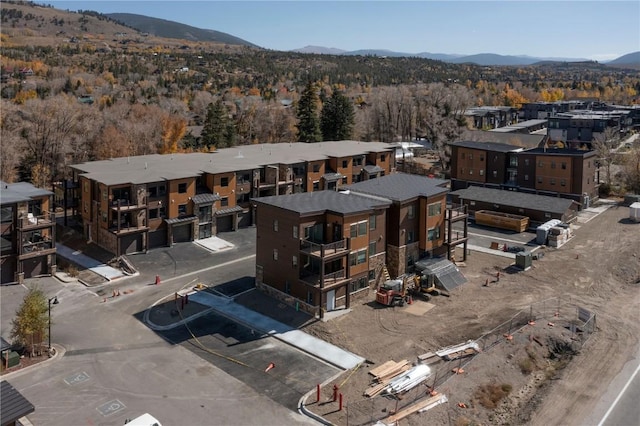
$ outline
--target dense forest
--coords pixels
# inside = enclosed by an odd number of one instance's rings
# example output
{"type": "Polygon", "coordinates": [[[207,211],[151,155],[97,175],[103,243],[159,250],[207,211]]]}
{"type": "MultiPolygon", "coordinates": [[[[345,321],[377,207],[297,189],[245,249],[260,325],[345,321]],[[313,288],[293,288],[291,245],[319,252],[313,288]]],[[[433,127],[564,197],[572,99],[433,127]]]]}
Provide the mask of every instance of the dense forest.
{"type": "Polygon", "coordinates": [[[488,105],[520,106],[524,102],[588,98],[623,104],[637,103],[640,90],[640,74],[637,70],[611,67],[596,63],[547,63],[523,67],[490,67],[467,64],[458,65],[420,58],[396,57],[319,55],[263,50],[254,47],[151,37],[94,12],[68,12],[29,3],[3,2],[1,12],[1,104],[2,168],[0,178],[5,181],[26,180],[46,186],[65,177],[67,164],[120,156],[214,149],[237,144],[270,143],[301,140],[301,113],[310,114],[320,128],[317,139],[344,139],[394,141],[427,138],[443,153],[447,143],[459,137],[466,126],[463,113],[469,106],[488,105]],[[305,93],[314,107],[300,108],[305,93]],[[345,128],[337,129],[329,123],[345,120],[345,128]]]}

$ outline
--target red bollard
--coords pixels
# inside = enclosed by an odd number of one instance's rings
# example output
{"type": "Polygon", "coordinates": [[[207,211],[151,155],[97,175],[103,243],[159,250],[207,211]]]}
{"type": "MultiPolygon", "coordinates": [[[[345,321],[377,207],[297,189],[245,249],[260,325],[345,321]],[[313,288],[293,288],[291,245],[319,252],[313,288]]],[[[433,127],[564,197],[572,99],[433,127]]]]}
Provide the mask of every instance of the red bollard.
{"type": "Polygon", "coordinates": [[[321,385],[319,384],[317,384],[317,400],[318,404],[320,402],[321,390],[321,385]]]}
{"type": "Polygon", "coordinates": [[[337,401],[338,395],[338,389],[339,389],[337,384],[334,384],[333,391],[333,400],[334,402],[337,401]]]}
{"type": "Polygon", "coordinates": [[[343,407],[343,395],[341,392],[339,395],[339,411],[342,411],[343,407]]]}
{"type": "Polygon", "coordinates": [[[159,285],[161,282],[160,276],[158,275],[156,275],[155,280],[155,285],[159,285]]]}

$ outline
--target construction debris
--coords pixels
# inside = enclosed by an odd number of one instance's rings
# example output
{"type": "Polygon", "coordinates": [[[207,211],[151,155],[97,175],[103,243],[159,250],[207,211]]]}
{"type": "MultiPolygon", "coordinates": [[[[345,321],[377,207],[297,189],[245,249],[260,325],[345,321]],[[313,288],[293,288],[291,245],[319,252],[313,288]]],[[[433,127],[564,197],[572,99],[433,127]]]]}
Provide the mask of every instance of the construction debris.
{"type": "Polygon", "coordinates": [[[385,419],[384,420],[385,425],[392,425],[399,421],[416,412],[422,412],[448,401],[445,395],[437,395],[433,397],[428,397],[420,400],[410,405],[385,419]]]}
{"type": "Polygon", "coordinates": [[[392,394],[402,393],[411,389],[423,382],[431,375],[431,370],[427,365],[421,364],[412,368],[391,381],[385,390],[387,393],[392,394]]]}
{"type": "Polygon", "coordinates": [[[393,377],[404,371],[408,370],[407,366],[409,366],[409,361],[405,359],[398,362],[392,360],[388,361],[377,367],[369,371],[369,374],[373,375],[375,379],[380,382],[393,377]]]}
{"type": "Polygon", "coordinates": [[[470,340],[463,344],[448,347],[436,352],[436,355],[446,360],[453,360],[472,355],[476,353],[480,352],[480,346],[475,342],[470,340]]]}

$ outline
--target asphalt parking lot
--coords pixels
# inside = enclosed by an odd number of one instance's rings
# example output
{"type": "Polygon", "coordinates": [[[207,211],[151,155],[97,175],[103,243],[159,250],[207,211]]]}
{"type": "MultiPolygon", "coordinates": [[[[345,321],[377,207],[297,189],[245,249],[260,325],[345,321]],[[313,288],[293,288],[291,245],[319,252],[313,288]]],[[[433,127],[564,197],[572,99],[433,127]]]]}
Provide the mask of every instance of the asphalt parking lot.
{"type": "Polygon", "coordinates": [[[300,397],[342,371],[273,337],[259,334],[253,330],[214,313],[210,313],[191,322],[186,326],[182,326],[166,331],[159,332],[165,339],[189,350],[201,358],[246,384],[260,394],[264,395],[281,405],[295,411],[300,397]],[[270,363],[276,366],[265,373],[270,363]]]}

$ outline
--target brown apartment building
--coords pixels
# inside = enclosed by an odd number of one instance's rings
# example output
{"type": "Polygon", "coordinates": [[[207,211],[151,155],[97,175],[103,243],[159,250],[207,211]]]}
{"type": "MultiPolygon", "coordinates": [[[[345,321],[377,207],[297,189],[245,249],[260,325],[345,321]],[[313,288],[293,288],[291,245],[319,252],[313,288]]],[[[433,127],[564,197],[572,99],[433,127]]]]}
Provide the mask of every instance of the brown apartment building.
{"type": "Polygon", "coordinates": [[[251,198],[334,189],[355,182],[383,176],[395,170],[394,148],[386,143],[349,141],[312,143],[292,143],[244,146],[218,150],[212,153],[152,155],[119,158],[73,165],[71,184],[66,183],[66,204],[75,206],[82,222],[86,239],[118,255],[144,251],[154,248],[207,237],[255,223],[251,198]]]}
{"type": "Polygon", "coordinates": [[[36,187],[31,184],[24,182],[10,184],[0,181],[0,206],[1,220],[0,227],[1,235],[0,239],[1,245],[0,259],[1,283],[22,283],[24,279],[41,275],[50,275],[56,272],[56,257],[55,234],[56,221],[52,209],[53,193],[36,187]]]}
{"type": "Polygon", "coordinates": [[[443,187],[445,181],[414,175],[395,173],[390,175],[346,186],[342,192],[329,191],[268,197],[253,200],[257,207],[256,283],[258,287],[272,292],[281,298],[292,297],[312,313],[333,310],[340,307],[348,307],[352,299],[380,282],[385,264],[390,275],[395,277],[411,271],[413,264],[422,257],[446,253],[445,230],[446,196],[448,189],[443,187]]]}
{"type": "Polygon", "coordinates": [[[451,174],[452,190],[464,189],[473,185],[499,189],[505,189],[568,198],[587,206],[596,198],[598,194],[596,174],[597,170],[596,153],[592,151],[561,149],[537,148],[524,149],[520,147],[507,144],[469,141],[460,141],[451,144],[452,155],[451,160],[451,174]]]}

